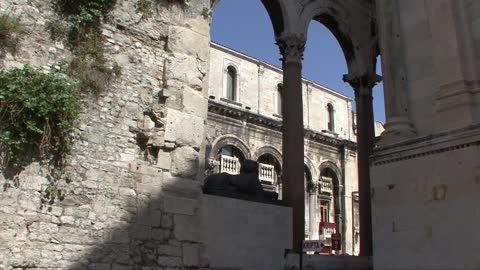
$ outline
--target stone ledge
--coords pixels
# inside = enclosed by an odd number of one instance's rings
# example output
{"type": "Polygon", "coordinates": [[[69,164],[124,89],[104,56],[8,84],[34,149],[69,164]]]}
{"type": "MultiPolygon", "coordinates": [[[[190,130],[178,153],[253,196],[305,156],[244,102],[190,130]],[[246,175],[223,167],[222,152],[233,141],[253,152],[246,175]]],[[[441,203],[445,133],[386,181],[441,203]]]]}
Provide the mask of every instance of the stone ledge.
{"type": "Polygon", "coordinates": [[[371,159],[372,166],[376,166],[394,162],[426,156],[480,145],[480,125],[476,125],[465,128],[431,135],[406,141],[391,145],[374,149],[374,153],[371,159]]]}

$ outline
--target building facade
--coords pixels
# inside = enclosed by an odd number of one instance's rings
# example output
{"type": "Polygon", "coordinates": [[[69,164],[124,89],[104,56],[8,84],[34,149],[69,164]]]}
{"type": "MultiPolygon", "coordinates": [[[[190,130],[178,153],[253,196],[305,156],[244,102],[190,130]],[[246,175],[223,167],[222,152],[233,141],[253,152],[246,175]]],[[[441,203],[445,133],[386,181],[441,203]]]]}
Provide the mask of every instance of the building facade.
{"type": "MultiPolygon", "coordinates": [[[[241,160],[252,159],[258,161],[260,166],[259,177],[265,189],[278,192],[280,197],[282,193],[281,175],[282,171],[282,72],[280,68],[216,43],[211,42],[210,55],[209,99],[206,138],[206,174],[216,172],[239,173],[241,160]]],[[[358,188],[356,149],[356,131],[351,99],[333,90],[304,78],[302,84],[305,137],[305,235],[306,239],[325,239],[329,246],[332,233],[340,233],[343,237],[344,252],[350,254],[358,254],[358,200],[356,200],[358,188]]],[[[382,124],[377,122],[380,129],[382,124]]]]}

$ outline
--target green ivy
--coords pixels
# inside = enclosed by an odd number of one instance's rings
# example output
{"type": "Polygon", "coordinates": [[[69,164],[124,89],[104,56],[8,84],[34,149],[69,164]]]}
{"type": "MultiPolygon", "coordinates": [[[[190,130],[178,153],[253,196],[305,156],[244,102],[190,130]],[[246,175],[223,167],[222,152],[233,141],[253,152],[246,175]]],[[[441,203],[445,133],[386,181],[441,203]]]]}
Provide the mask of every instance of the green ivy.
{"type": "Polygon", "coordinates": [[[75,84],[70,80],[59,74],[43,73],[29,66],[25,66],[22,70],[18,68],[0,70],[0,160],[3,168],[20,168],[29,164],[33,161],[48,161],[50,165],[59,166],[71,148],[72,142],[71,134],[80,109],[79,95],[75,84]]]}

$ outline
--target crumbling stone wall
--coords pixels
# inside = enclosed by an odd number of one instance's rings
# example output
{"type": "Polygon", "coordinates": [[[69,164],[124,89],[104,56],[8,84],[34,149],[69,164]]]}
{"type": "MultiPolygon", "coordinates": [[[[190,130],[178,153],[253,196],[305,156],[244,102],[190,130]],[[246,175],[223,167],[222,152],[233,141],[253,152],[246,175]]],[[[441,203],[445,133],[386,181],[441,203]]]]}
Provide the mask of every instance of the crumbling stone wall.
{"type": "MultiPolygon", "coordinates": [[[[202,255],[204,249],[198,233],[198,202],[201,193],[196,176],[199,170],[199,153],[204,134],[207,105],[210,4],[209,0],[183,1],[159,0],[152,18],[141,19],[141,15],[136,13],[133,0],[118,1],[102,29],[108,58],[117,62],[122,68],[122,76],[98,97],[86,99],[75,136],[76,140],[67,170],[68,182],[61,181],[60,186],[65,192],[65,199],[48,207],[41,207],[40,193],[47,185],[45,168],[36,163],[26,168],[19,176],[19,187],[0,192],[0,269],[178,269],[208,267],[208,260],[202,255]]],[[[52,7],[52,1],[38,0],[8,0],[0,2],[0,11],[18,15],[28,31],[15,55],[5,53],[0,57],[2,69],[30,64],[46,71],[56,68],[59,62],[72,56],[64,45],[50,40],[45,27],[47,20],[58,17],[52,7]]],[[[0,175],[0,182],[8,181],[0,175]]]]}

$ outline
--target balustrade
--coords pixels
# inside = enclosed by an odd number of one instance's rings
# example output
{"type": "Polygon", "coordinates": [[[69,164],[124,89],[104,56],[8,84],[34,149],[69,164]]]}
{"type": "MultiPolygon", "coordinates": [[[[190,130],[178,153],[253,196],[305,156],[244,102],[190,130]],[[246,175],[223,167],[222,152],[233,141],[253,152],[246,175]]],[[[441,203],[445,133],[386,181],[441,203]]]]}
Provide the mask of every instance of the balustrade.
{"type": "Polygon", "coordinates": [[[238,159],[239,158],[222,155],[221,154],[220,163],[220,172],[223,173],[233,174],[233,175],[241,173],[240,172],[240,164],[238,159]]]}
{"type": "Polygon", "coordinates": [[[320,222],[320,235],[324,237],[325,238],[331,238],[331,235],[335,233],[336,233],[336,224],[334,223],[324,222],[320,222]]]}
{"type": "Polygon", "coordinates": [[[260,181],[268,182],[269,184],[273,185],[275,181],[275,175],[276,177],[274,165],[259,163],[259,177],[260,181]]]}
{"type": "Polygon", "coordinates": [[[323,176],[320,179],[319,183],[320,188],[320,192],[332,193],[333,191],[332,182],[332,178],[323,176]]]}

